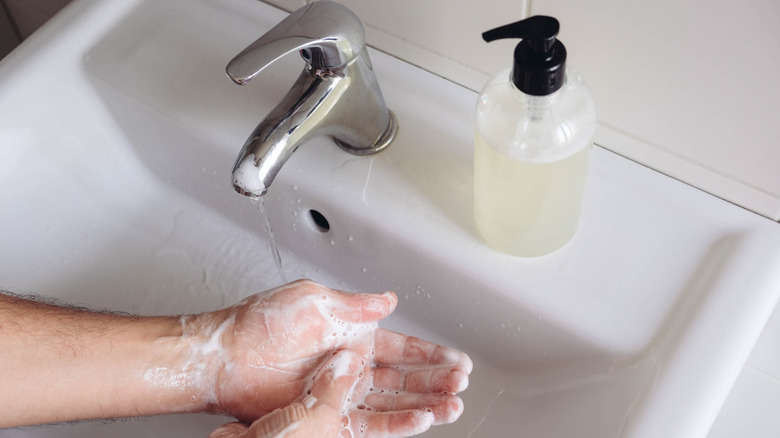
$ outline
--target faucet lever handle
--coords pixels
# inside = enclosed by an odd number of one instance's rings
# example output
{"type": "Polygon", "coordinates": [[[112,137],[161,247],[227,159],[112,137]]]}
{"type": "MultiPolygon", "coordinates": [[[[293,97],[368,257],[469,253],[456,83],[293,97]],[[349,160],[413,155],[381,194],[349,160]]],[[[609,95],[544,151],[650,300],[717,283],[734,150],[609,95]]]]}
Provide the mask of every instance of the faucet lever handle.
{"type": "Polygon", "coordinates": [[[244,85],[266,67],[283,56],[294,51],[300,51],[305,61],[314,68],[331,69],[343,66],[356,57],[363,51],[365,44],[365,36],[362,24],[358,17],[347,8],[333,1],[319,0],[294,12],[234,57],[226,67],[226,74],[237,84],[244,85]]]}

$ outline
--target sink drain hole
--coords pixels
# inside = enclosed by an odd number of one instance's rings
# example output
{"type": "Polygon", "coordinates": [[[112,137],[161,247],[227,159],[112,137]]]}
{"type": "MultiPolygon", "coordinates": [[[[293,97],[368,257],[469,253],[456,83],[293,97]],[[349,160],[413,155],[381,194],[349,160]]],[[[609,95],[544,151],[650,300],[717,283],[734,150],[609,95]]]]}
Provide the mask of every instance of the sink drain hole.
{"type": "Polygon", "coordinates": [[[330,230],[330,225],[328,221],[319,211],[313,209],[308,211],[315,226],[320,232],[325,233],[330,230]]]}

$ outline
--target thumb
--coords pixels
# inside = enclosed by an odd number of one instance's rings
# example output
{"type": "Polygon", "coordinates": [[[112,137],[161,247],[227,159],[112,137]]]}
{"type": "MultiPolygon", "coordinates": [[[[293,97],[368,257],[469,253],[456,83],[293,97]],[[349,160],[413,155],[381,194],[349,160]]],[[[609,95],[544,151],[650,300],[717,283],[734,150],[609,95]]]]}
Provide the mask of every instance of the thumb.
{"type": "Polygon", "coordinates": [[[377,294],[367,293],[352,293],[332,290],[332,295],[333,299],[329,306],[331,310],[338,318],[344,321],[356,323],[367,323],[380,321],[390,315],[395,308],[398,302],[396,295],[392,292],[385,292],[377,294]]]}
{"type": "Polygon", "coordinates": [[[229,423],[219,427],[215,431],[210,434],[208,438],[245,438],[248,428],[247,426],[241,423],[233,422],[235,423],[229,423]]]}
{"type": "Polygon", "coordinates": [[[209,438],[283,438],[336,437],[341,429],[341,422],[347,402],[357,381],[364,364],[362,357],[353,351],[343,350],[333,355],[316,373],[310,393],[302,401],[293,403],[283,408],[277,409],[254,422],[248,429],[243,425],[235,423],[228,424],[215,431],[209,438]]]}
{"type": "Polygon", "coordinates": [[[338,414],[343,415],[349,400],[353,392],[365,363],[362,357],[356,352],[349,350],[341,350],[332,356],[318,372],[315,376],[310,395],[302,402],[307,405],[326,405],[338,414]]]}
{"type": "Polygon", "coordinates": [[[287,406],[275,410],[254,422],[248,430],[245,436],[238,436],[241,438],[281,438],[304,437],[308,436],[298,432],[304,432],[298,429],[308,429],[310,424],[318,424],[327,421],[325,417],[301,402],[295,402],[287,406]]]}

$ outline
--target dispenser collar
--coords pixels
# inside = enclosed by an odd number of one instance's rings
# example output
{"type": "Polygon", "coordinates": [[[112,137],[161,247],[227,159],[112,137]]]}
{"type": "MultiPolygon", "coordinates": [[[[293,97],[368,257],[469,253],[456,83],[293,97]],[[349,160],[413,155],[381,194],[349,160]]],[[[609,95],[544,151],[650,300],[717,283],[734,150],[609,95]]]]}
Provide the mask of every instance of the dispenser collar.
{"type": "Polygon", "coordinates": [[[556,38],[560,28],[558,20],[553,17],[539,15],[493,29],[482,34],[484,41],[489,42],[499,39],[512,38],[518,38],[523,40],[515,47],[512,74],[512,81],[519,90],[527,94],[539,96],[551,94],[562,87],[565,77],[566,50],[563,44],[556,38]]]}

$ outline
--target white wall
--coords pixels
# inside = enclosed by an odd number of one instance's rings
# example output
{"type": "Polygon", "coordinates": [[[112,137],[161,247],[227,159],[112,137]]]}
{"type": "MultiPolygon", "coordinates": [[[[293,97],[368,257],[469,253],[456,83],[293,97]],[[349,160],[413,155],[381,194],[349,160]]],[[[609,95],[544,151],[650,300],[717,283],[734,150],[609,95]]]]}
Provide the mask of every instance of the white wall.
{"type": "Polygon", "coordinates": [[[670,175],[776,220],[780,219],[780,111],[776,108],[780,98],[780,83],[776,79],[780,65],[780,2],[773,0],[747,0],[740,2],[721,0],[657,0],[651,1],[598,0],[598,9],[572,0],[534,2],[533,12],[559,16],[567,24],[562,36],[569,45],[573,62],[580,67],[596,95],[602,129],[598,138],[608,147],[670,175]]]}
{"type": "MultiPolygon", "coordinates": [[[[775,220],[780,220],[780,110],[780,86],[776,78],[780,69],[780,2],[773,0],[747,0],[740,2],[721,0],[603,0],[584,2],[577,0],[382,0],[341,0],[365,21],[369,44],[477,91],[490,73],[509,63],[514,43],[506,41],[487,44],[481,41],[481,31],[535,14],[553,15],[562,22],[561,38],[570,53],[570,63],[582,73],[594,93],[601,121],[595,142],[625,156],[775,220]]],[[[265,0],[290,11],[304,4],[306,0],[265,0]]]]}

